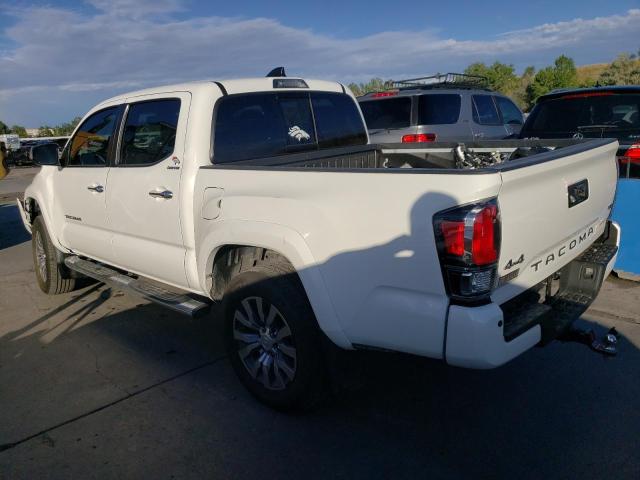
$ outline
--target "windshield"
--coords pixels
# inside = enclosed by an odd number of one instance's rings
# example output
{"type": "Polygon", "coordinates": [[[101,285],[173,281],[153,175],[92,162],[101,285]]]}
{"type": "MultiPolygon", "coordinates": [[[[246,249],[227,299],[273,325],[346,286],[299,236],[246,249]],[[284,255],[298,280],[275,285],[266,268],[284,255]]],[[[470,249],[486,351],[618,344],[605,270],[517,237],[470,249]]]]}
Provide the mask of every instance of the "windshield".
{"type": "Polygon", "coordinates": [[[521,133],[521,137],[558,138],[576,137],[581,138],[615,138],[624,143],[632,143],[640,140],[640,94],[618,94],[610,92],[596,92],[598,93],[569,94],[560,98],[544,101],[536,105],[526,122],[521,133]]]}

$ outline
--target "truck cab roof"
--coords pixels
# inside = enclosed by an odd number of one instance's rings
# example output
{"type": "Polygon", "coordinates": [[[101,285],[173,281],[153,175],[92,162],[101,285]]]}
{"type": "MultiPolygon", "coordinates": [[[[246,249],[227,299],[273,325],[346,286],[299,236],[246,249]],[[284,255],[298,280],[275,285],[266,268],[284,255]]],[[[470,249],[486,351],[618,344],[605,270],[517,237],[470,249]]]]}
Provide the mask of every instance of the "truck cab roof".
{"type": "Polygon", "coordinates": [[[183,91],[191,92],[213,90],[221,91],[223,95],[228,94],[257,92],[273,90],[287,90],[291,91],[302,90],[310,90],[345,93],[347,89],[341,84],[336,82],[312,79],[305,79],[297,77],[255,77],[253,78],[245,78],[221,80],[206,80],[180,83],[148,88],[124,93],[105,100],[101,104],[110,104],[120,101],[124,101],[129,98],[147,95],[183,91]],[[302,81],[307,87],[277,87],[275,81],[283,79],[290,81],[302,81]]]}

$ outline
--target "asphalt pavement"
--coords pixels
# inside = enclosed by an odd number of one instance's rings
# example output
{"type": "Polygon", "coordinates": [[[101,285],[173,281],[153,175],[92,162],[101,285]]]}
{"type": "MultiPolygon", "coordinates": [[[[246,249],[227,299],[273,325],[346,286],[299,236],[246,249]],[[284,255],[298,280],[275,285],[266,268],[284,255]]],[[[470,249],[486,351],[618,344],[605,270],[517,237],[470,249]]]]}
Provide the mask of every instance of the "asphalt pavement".
{"type": "Polygon", "coordinates": [[[39,170],[39,167],[18,167],[12,166],[8,176],[0,181],[0,202],[4,202],[13,201],[18,194],[22,193],[32,180],[35,175],[39,170]]]}
{"type": "Polygon", "coordinates": [[[21,226],[15,205],[2,205],[0,213],[0,479],[67,478],[227,478],[464,479],[488,478],[527,479],[640,479],[640,284],[616,279],[608,279],[598,300],[580,322],[604,329],[615,326],[621,334],[618,357],[606,360],[581,345],[554,343],[544,348],[536,348],[495,371],[471,371],[448,367],[437,361],[395,354],[369,353],[356,356],[366,367],[360,387],[336,396],[315,412],[293,415],[278,413],[256,402],[238,383],[222,348],[219,317],[191,320],[99,284],[89,284],[71,293],[50,298],[39,291],[33,273],[30,238],[21,226]]]}

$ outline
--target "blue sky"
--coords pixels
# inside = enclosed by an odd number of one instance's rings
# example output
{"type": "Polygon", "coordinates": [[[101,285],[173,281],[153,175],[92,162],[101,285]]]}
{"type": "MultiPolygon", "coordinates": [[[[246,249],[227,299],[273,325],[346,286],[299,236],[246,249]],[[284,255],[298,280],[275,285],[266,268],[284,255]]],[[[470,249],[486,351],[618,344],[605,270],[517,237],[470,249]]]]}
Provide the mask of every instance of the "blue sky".
{"type": "Polygon", "coordinates": [[[502,60],[521,69],[528,65],[543,67],[564,52],[581,64],[610,61],[618,52],[636,52],[640,47],[640,1],[496,1],[392,2],[364,1],[268,2],[263,1],[201,2],[193,0],[105,0],[32,2],[20,0],[0,5],[0,121],[32,127],[58,123],[83,114],[96,102],[121,92],[148,86],[188,80],[262,75],[273,66],[285,65],[290,74],[339,80],[344,82],[361,81],[377,76],[388,78],[461,70],[471,62],[502,60]]]}

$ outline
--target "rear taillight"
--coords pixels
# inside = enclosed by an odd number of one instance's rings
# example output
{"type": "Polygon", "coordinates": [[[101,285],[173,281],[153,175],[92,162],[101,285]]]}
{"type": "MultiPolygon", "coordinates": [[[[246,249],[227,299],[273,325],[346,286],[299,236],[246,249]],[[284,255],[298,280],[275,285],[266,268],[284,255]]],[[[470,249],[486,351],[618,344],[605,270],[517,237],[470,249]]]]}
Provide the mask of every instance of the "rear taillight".
{"type": "Polygon", "coordinates": [[[496,283],[498,261],[500,246],[500,222],[499,209],[495,198],[480,203],[453,208],[436,214],[433,221],[439,258],[448,293],[455,299],[464,300],[476,300],[490,294],[496,283]]]}
{"type": "Polygon", "coordinates": [[[402,136],[402,143],[415,143],[432,142],[436,142],[436,134],[428,133],[421,133],[419,134],[410,134],[402,136]]]}
{"type": "Polygon", "coordinates": [[[623,165],[629,163],[636,164],[640,164],[640,142],[635,144],[631,145],[621,157],[619,157],[620,163],[623,165]]]}
{"type": "Polygon", "coordinates": [[[388,97],[399,95],[397,91],[387,91],[385,92],[377,92],[372,94],[371,97],[371,98],[375,98],[388,97]]]}
{"type": "Polygon", "coordinates": [[[564,95],[560,98],[564,99],[568,99],[583,98],[592,97],[609,96],[614,95],[614,93],[610,91],[601,91],[599,92],[588,92],[572,94],[564,95]]]}

